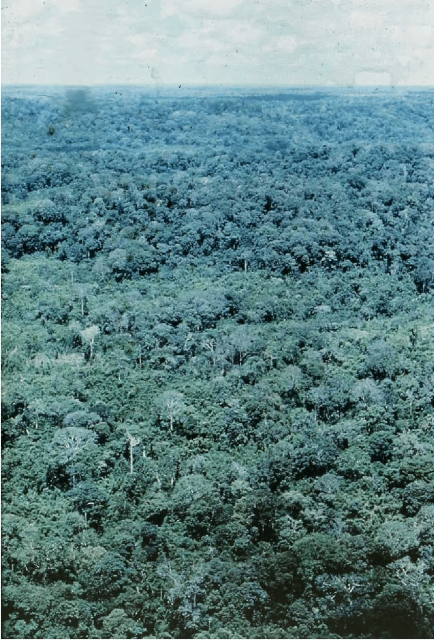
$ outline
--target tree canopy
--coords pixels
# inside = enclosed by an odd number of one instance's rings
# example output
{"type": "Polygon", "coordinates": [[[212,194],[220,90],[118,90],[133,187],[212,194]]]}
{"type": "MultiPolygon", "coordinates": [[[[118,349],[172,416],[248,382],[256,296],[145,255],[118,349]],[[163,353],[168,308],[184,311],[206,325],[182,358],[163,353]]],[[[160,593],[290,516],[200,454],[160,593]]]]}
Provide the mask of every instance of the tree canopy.
{"type": "Polygon", "coordinates": [[[3,99],[3,405],[3,636],[17,638],[433,638],[434,406],[432,295],[434,284],[433,94],[429,91],[368,94],[331,91],[236,96],[155,97],[138,90],[72,91],[52,100],[31,89],[3,99]]]}

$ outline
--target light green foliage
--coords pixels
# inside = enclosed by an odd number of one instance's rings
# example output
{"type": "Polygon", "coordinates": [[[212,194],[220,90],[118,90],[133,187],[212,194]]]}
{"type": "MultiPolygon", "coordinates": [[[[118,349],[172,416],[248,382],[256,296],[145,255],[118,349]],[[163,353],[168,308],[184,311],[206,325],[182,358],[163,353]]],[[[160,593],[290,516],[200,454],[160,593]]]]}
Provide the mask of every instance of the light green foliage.
{"type": "Polygon", "coordinates": [[[184,395],[180,392],[168,390],[162,393],[156,400],[156,410],[159,418],[170,430],[172,433],[175,424],[182,420],[182,419],[185,414],[186,407],[184,401],[184,395]]]}
{"type": "Polygon", "coordinates": [[[118,608],[113,610],[111,613],[103,618],[104,637],[109,638],[134,638],[146,632],[144,628],[134,620],[128,617],[123,609],[118,608]]]}
{"type": "Polygon", "coordinates": [[[53,439],[52,444],[53,449],[58,456],[60,461],[68,463],[76,459],[80,453],[93,444],[95,444],[95,436],[90,430],[79,427],[67,427],[56,432],[53,439]]]}

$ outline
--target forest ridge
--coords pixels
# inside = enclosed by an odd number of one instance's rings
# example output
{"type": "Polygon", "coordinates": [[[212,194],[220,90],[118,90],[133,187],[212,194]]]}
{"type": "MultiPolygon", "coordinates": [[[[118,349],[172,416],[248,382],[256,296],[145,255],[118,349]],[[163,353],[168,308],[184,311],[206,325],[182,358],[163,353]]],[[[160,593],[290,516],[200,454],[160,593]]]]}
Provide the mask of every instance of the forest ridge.
{"type": "Polygon", "coordinates": [[[2,101],[3,431],[3,638],[429,638],[434,636],[434,421],[433,320],[434,256],[434,92],[371,93],[302,90],[260,95],[152,96],[137,89],[71,89],[51,92],[42,89],[6,91],[2,101]]]}

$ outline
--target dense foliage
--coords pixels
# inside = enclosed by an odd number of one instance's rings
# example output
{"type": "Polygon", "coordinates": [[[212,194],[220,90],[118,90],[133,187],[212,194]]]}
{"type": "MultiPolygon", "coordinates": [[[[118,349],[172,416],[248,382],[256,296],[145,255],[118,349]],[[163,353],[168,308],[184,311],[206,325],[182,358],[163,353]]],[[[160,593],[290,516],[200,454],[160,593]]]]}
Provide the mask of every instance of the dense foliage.
{"type": "Polygon", "coordinates": [[[76,91],[47,95],[39,91],[5,94],[3,101],[3,491],[3,638],[431,638],[434,633],[434,419],[432,293],[434,286],[434,95],[429,92],[371,95],[337,92],[157,98],[135,91],[76,91]]]}

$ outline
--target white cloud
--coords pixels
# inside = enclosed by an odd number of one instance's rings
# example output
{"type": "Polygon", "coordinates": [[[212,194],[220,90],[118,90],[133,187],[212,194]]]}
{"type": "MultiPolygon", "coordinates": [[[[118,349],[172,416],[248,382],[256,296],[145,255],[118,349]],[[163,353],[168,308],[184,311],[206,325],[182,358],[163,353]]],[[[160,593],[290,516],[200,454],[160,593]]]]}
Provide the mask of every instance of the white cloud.
{"type": "Polygon", "coordinates": [[[361,86],[365,85],[376,86],[390,86],[392,83],[392,79],[390,73],[386,72],[368,71],[362,71],[355,74],[354,83],[355,86],[361,86]]]}
{"type": "Polygon", "coordinates": [[[67,13],[79,11],[82,9],[82,4],[80,0],[52,0],[52,4],[55,4],[57,7],[59,12],[63,13],[67,13]]]}
{"type": "Polygon", "coordinates": [[[297,37],[290,35],[292,36],[283,36],[277,39],[276,45],[276,49],[283,52],[288,53],[293,53],[296,49],[299,43],[297,37]]]}
{"type": "Polygon", "coordinates": [[[178,37],[173,44],[183,50],[189,50],[195,53],[194,55],[200,54],[211,51],[226,51],[228,47],[225,43],[220,40],[201,33],[200,31],[187,32],[178,37]]]}
{"type": "Polygon", "coordinates": [[[18,24],[22,21],[28,21],[46,10],[45,3],[43,0],[15,0],[15,2],[7,5],[3,8],[4,14],[7,18],[12,19],[18,24]]]}
{"type": "Polygon", "coordinates": [[[234,45],[242,47],[247,45],[256,46],[265,38],[267,37],[266,33],[264,29],[255,24],[250,24],[240,20],[230,20],[226,26],[225,24],[224,33],[220,35],[230,42],[234,45]]]}
{"type": "Polygon", "coordinates": [[[176,12],[175,10],[185,13],[202,16],[206,15],[210,15],[218,17],[229,17],[234,14],[239,7],[246,0],[184,0],[181,2],[173,0],[167,3],[171,8],[172,14],[176,12]]]}
{"type": "Polygon", "coordinates": [[[368,29],[375,32],[382,28],[385,20],[386,10],[383,5],[379,5],[376,11],[369,11],[362,9],[355,9],[349,12],[347,17],[348,25],[357,30],[364,29],[364,30],[368,29]]]}
{"type": "Polygon", "coordinates": [[[334,0],[270,0],[258,2],[243,0],[130,0],[127,4],[114,0],[14,0],[3,11],[3,82],[116,82],[127,73],[130,82],[142,82],[144,68],[154,68],[161,81],[186,83],[215,82],[262,84],[286,83],[305,84],[342,84],[371,82],[401,84],[432,84],[434,80],[434,8],[430,9],[427,0],[334,0]]]}
{"type": "Polygon", "coordinates": [[[132,54],[132,57],[137,60],[142,60],[153,64],[158,62],[158,50],[154,48],[154,49],[145,48],[132,54]]]}

